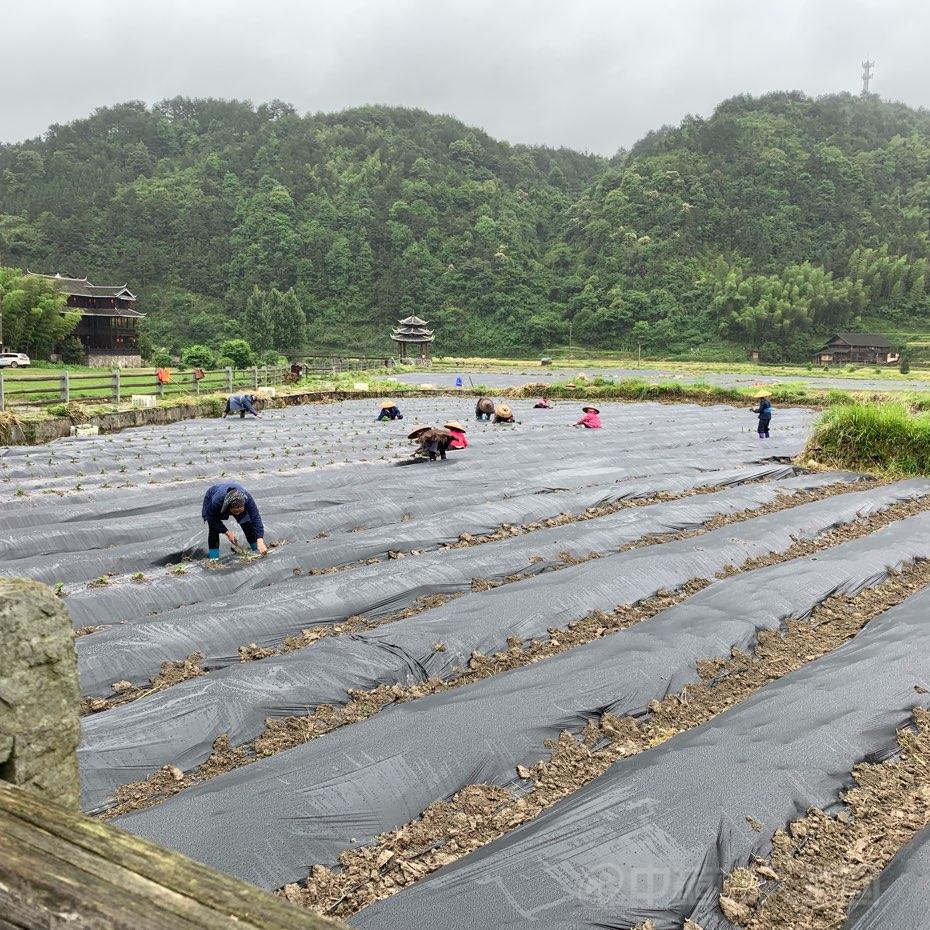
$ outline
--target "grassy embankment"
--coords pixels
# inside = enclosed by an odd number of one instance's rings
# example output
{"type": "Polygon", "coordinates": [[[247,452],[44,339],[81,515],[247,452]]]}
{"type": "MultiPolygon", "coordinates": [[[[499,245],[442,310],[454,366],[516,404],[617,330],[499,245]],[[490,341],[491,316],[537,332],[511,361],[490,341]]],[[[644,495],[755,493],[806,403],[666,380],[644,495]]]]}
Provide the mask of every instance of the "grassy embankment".
{"type": "Polygon", "coordinates": [[[883,402],[855,402],[837,406],[825,411],[817,423],[808,444],[805,456],[825,465],[901,476],[930,474],[930,415],[925,408],[916,410],[899,401],[890,400],[883,402]]]}

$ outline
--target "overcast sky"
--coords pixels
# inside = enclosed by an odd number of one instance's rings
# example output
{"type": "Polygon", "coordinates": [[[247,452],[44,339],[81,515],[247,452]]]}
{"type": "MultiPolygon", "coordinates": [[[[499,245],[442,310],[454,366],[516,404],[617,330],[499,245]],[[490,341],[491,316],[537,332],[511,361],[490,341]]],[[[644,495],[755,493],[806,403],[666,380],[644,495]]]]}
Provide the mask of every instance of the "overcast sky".
{"type": "Polygon", "coordinates": [[[913,105],[930,105],[930,3],[921,0],[119,0],[12,0],[4,5],[0,81],[0,141],[15,141],[40,134],[52,123],[83,117],[97,107],[135,98],[151,102],[177,95],[246,98],[258,103],[279,97],[303,112],[330,111],[367,103],[410,105],[453,115],[508,141],[568,146],[611,155],[659,125],[677,122],[688,113],[707,115],[720,100],[741,92],[799,89],[811,94],[860,89],[860,64],[867,54],[877,61],[872,90],[913,105]]]}

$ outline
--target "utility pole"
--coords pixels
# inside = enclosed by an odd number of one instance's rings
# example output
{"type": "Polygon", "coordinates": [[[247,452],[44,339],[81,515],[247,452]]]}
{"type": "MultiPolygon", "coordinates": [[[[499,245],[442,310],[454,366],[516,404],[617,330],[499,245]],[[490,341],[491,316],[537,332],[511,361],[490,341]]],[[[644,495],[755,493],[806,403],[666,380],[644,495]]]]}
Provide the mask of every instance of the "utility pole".
{"type": "Polygon", "coordinates": [[[862,76],[863,85],[861,95],[864,97],[870,94],[869,85],[874,73],[874,69],[875,61],[870,61],[868,59],[861,64],[863,69],[862,76]]]}

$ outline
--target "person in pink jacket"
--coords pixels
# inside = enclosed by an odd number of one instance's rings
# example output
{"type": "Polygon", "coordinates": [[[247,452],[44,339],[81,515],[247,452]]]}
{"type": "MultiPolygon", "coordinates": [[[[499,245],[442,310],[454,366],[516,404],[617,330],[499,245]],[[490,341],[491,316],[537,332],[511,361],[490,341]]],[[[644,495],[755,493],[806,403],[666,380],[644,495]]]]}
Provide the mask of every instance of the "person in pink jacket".
{"type": "Polygon", "coordinates": [[[588,429],[598,429],[603,427],[599,417],[599,412],[598,408],[591,406],[586,406],[582,408],[584,416],[577,421],[574,426],[581,426],[588,429]]]}

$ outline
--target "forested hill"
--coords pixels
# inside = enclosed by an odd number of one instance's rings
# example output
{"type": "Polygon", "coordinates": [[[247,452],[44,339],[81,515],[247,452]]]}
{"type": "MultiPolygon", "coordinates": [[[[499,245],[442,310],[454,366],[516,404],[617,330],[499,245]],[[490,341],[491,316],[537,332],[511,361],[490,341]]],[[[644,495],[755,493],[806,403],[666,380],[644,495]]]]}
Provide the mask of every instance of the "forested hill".
{"type": "Polygon", "coordinates": [[[927,289],[930,247],[930,114],[870,97],[774,95],[730,99],[708,119],[688,118],[678,127],[658,130],[611,160],[562,149],[508,145],[451,118],[408,109],[375,107],[301,117],[286,105],[175,98],[150,108],[133,103],[100,110],[88,119],[53,128],[40,140],[0,147],[0,263],[87,276],[102,283],[127,283],[139,293],[154,342],[174,348],[248,333],[242,312],[252,288],[294,290],[308,318],[308,345],[384,349],[389,326],[413,311],[436,324],[438,349],[447,353],[539,350],[567,342],[570,321],[576,344],[615,348],[643,343],[650,350],[681,351],[715,342],[761,347],[773,358],[802,353],[822,332],[855,323],[859,314],[920,322],[930,316],[927,289]]]}

